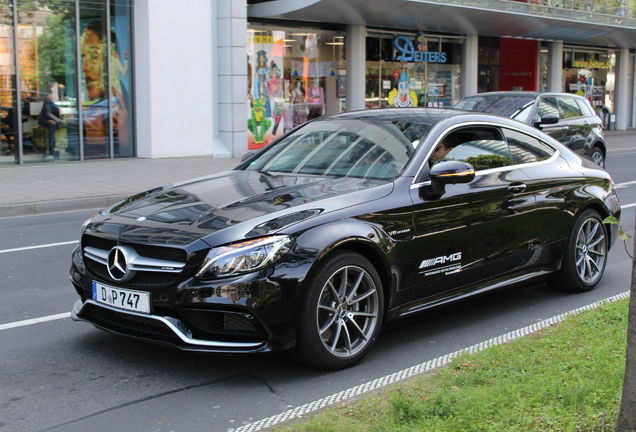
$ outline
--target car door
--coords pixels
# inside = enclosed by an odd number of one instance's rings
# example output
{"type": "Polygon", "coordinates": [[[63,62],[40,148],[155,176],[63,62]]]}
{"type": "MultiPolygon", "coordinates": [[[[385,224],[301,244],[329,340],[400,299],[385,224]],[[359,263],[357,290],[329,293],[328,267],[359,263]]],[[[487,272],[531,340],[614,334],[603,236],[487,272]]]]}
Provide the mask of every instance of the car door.
{"type": "Polygon", "coordinates": [[[554,124],[540,124],[539,129],[565,145],[569,147],[570,141],[570,137],[568,131],[570,126],[563,124],[561,109],[556,96],[539,96],[537,103],[537,109],[535,119],[535,121],[540,121],[544,116],[549,114],[557,116],[560,120],[554,124]]]}
{"type": "Polygon", "coordinates": [[[567,136],[567,146],[574,151],[583,154],[585,153],[585,147],[587,131],[589,124],[580,107],[577,103],[574,97],[566,96],[558,96],[557,99],[559,103],[561,114],[561,118],[559,122],[562,131],[564,128],[567,136]]]}
{"type": "Polygon", "coordinates": [[[494,278],[521,266],[529,257],[529,245],[534,235],[527,229],[535,207],[534,195],[526,191],[527,176],[516,167],[504,136],[498,128],[477,126],[464,128],[451,132],[459,135],[459,144],[445,158],[464,161],[474,166],[476,173],[474,180],[467,184],[446,185],[444,194],[438,199],[428,199],[426,191],[431,182],[416,184],[411,188],[411,196],[414,204],[415,248],[418,254],[419,268],[418,296],[423,300],[421,305],[412,306],[415,310],[419,307],[451,295],[456,295],[458,290],[470,291],[479,287],[480,283],[494,278]]]}

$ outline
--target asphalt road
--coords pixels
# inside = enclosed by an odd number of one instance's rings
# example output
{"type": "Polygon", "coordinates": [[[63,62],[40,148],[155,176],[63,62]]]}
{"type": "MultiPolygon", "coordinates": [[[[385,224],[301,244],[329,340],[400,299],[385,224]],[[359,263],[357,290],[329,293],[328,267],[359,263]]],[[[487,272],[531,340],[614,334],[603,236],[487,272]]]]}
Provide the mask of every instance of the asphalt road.
{"type": "MultiPolygon", "coordinates": [[[[604,279],[594,291],[577,295],[554,292],[542,284],[500,291],[444,309],[437,310],[385,328],[372,352],[356,367],[344,371],[328,372],[308,368],[281,354],[253,356],[223,356],[184,352],[141,343],[100,331],[87,324],[71,321],[67,314],[77,297],[68,279],[69,258],[78,238],[80,225],[95,211],[70,212],[0,219],[0,393],[0,432],[57,431],[228,431],[475,344],[629,290],[632,263],[620,244],[612,249],[604,279]]],[[[626,232],[634,233],[634,217],[636,198],[636,152],[608,156],[607,165],[615,180],[624,209],[622,225],[626,232]]]]}

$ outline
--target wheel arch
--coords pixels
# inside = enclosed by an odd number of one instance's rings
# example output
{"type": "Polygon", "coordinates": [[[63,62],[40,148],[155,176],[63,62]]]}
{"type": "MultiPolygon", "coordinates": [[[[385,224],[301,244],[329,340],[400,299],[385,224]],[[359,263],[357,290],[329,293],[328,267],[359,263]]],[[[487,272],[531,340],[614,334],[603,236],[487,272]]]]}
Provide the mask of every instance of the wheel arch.
{"type": "Polygon", "coordinates": [[[386,256],[389,251],[382,248],[389,248],[393,241],[387,237],[383,230],[372,224],[368,224],[358,220],[348,219],[335,224],[319,226],[307,231],[302,235],[311,237],[312,247],[316,247],[320,251],[313,262],[307,274],[307,279],[315,272],[318,264],[328,256],[339,251],[349,251],[357,253],[367,259],[373,266],[378,274],[383,289],[384,305],[385,312],[389,303],[391,290],[393,283],[389,261],[386,256]]]}

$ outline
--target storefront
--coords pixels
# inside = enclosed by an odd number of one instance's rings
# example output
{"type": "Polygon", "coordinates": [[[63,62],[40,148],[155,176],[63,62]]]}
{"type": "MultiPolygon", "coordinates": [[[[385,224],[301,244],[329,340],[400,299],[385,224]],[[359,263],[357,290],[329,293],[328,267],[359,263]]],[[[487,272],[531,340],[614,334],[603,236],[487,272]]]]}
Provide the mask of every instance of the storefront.
{"type": "Polygon", "coordinates": [[[32,2],[13,0],[0,5],[0,97],[1,136],[0,164],[42,162],[50,160],[78,160],[135,156],[132,57],[132,0],[56,0],[32,2]]]}
{"type": "Polygon", "coordinates": [[[385,32],[369,30],[366,42],[366,109],[392,106],[399,107],[451,107],[460,100],[461,58],[463,37],[442,36],[415,32],[385,32]]]}
{"type": "Polygon", "coordinates": [[[343,112],[346,86],[344,51],[345,40],[344,32],[340,30],[261,26],[252,25],[248,27],[247,44],[248,76],[248,149],[259,149],[278,136],[310,119],[330,113],[343,112]]]}
{"type": "MultiPolygon", "coordinates": [[[[248,82],[248,149],[259,149],[285,132],[308,120],[326,114],[346,111],[347,75],[345,53],[346,31],[341,29],[278,27],[253,24],[249,26],[247,38],[248,82]]],[[[450,107],[460,100],[460,90],[462,37],[443,36],[412,32],[387,32],[369,30],[366,40],[366,77],[365,108],[422,106],[437,107],[450,107]]]]}

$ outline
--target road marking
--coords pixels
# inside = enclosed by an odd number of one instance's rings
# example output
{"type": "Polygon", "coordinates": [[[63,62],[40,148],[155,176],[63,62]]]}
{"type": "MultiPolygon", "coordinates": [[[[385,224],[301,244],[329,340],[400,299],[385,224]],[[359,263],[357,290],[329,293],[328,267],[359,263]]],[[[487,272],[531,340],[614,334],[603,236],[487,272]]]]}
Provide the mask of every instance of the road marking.
{"type": "Polygon", "coordinates": [[[26,326],[40,323],[62,319],[68,318],[72,315],[68,312],[64,313],[53,315],[32,319],[14,322],[0,325],[0,331],[9,329],[14,328],[26,326]]]}
{"type": "Polygon", "coordinates": [[[304,415],[374,390],[447,364],[453,359],[464,354],[471,354],[482,351],[487,348],[499,345],[517,339],[558,323],[570,315],[576,315],[586,311],[595,309],[605,303],[618,301],[629,297],[629,291],[614,296],[540,322],[469,347],[383,377],[292,409],[274,416],[235,428],[228,428],[227,432],[255,432],[304,415]]]}
{"type": "Polygon", "coordinates": [[[59,246],[79,243],[79,240],[76,240],[72,241],[56,243],[40,245],[17,248],[12,249],[0,250],[0,254],[4,253],[17,252],[21,251],[37,249],[44,248],[59,246]]]}
{"type": "Polygon", "coordinates": [[[636,184],[636,181],[629,181],[631,182],[627,182],[616,184],[615,183],[615,188],[619,189],[622,188],[628,187],[630,185],[636,184]]]}
{"type": "Polygon", "coordinates": [[[623,205],[622,204],[621,209],[624,209],[634,207],[636,206],[636,203],[632,203],[632,204],[623,205]]]}

